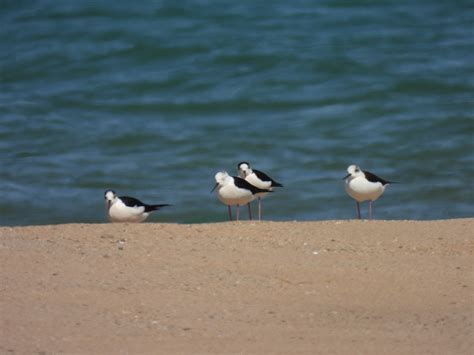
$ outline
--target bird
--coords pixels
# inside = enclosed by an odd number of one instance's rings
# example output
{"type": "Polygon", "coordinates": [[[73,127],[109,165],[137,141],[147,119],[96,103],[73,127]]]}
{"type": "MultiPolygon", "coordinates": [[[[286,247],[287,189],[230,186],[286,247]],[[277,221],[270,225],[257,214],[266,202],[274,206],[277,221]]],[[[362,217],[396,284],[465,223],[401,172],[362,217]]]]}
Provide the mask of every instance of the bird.
{"type": "MultiPolygon", "coordinates": [[[[272,191],[274,187],[283,187],[282,184],[274,180],[265,173],[255,169],[251,168],[248,162],[243,161],[238,164],[237,167],[240,177],[243,178],[251,184],[261,189],[264,189],[272,191]]],[[[259,220],[261,220],[262,214],[262,204],[261,200],[265,197],[267,193],[265,192],[263,193],[257,193],[258,203],[258,212],[259,220]]],[[[250,205],[249,207],[249,214],[250,212],[250,205]]]]}
{"type": "Polygon", "coordinates": [[[231,206],[236,204],[236,220],[239,220],[240,206],[247,204],[254,199],[257,193],[272,192],[269,190],[259,188],[251,184],[244,179],[236,176],[231,176],[225,171],[220,171],[215,174],[215,179],[216,183],[211,192],[216,191],[218,199],[224,204],[228,206],[229,220],[232,220],[232,213],[231,206]]]}
{"type": "Polygon", "coordinates": [[[138,223],[144,221],[150,214],[150,213],[163,207],[170,206],[169,204],[154,204],[152,205],[146,204],[133,197],[123,196],[118,197],[113,190],[105,190],[104,197],[106,201],[107,215],[110,222],[127,222],[138,223]]]}
{"type": "Polygon", "coordinates": [[[357,213],[358,219],[361,219],[360,208],[360,202],[369,200],[369,205],[368,209],[369,213],[369,219],[372,219],[372,203],[380,197],[384,192],[387,185],[395,182],[386,180],[368,171],[364,171],[358,165],[350,165],[347,169],[348,174],[343,179],[345,182],[345,189],[348,195],[356,201],[357,213]]]}

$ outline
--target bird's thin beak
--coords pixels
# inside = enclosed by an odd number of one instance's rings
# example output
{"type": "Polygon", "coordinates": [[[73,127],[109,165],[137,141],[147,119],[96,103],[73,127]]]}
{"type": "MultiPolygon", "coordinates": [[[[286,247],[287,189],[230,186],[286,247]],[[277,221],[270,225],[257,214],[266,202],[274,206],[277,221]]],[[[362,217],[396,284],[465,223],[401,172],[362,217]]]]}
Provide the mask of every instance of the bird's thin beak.
{"type": "Polygon", "coordinates": [[[218,187],[219,183],[216,183],[212,190],[211,189],[211,193],[218,187]]]}
{"type": "Polygon", "coordinates": [[[351,176],[351,174],[349,174],[347,175],[342,179],[344,180],[351,176]]]}

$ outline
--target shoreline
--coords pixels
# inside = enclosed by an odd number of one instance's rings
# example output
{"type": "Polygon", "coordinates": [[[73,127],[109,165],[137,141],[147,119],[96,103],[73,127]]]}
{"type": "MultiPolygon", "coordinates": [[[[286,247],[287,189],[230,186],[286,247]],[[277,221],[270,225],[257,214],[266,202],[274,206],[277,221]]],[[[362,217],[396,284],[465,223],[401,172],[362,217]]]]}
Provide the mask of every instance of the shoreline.
{"type": "Polygon", "coordinates": [[[68,224],[0,227],[0,257],[2,261],[0,303],[2,315],[0,345],[0,353],[64,352],[69,353],[299,353],[430,354],[467,353],[474,348],[474,308],[472,292],[474,285],[474,218],[441,220],[402,220],[258,221],[221,222],[186,224],[149,222],[138,224],[68,224]]]}
{"type": "Polygon", "coordinates": [[[201,222],[189,223],[173,222],[148,220],[140,223],[112,223],[104,220],[103,222],[67,222],[43,224],[8,225],[0,225],[0,230],[6,228],[18,228],[41,227],[67,226],[72,225],[78,226],[101,225],[176,225],[183,226],[206,225],[210,225],[232,223],[301,223],[342,223],[353,222],[374,223],[385,222],[383,223],[404,222],[412,222],[416,223],[431,222],[466,221],[474,220],[474,216],[472,217],[467,217],[435,219],[375,219],[371,220],[362,218],[363,219],[339,219],[317,220],[254,220],[243,219],[236,221],[230,221],[226,220],[209,222],[201,222]]]}

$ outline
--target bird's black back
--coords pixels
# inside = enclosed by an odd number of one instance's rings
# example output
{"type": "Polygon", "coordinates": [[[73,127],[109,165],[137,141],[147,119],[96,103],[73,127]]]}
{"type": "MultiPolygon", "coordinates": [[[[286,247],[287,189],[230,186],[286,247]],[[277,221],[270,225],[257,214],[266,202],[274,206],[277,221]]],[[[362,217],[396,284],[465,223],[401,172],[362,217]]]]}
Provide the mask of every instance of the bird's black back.
{"type": "Polygon", "coordinates": [[[271,182],[271,187],[283,187],[283,185],[277,182],[263,172],[258,170],[252,170],[260,180],[265,181],[271,182]]]}
{"type": "Polygon", "coordinates": [[[131,207],[137,207],[146,206],[146,204],[137,199],[133,197],[125,196],[121,196],[119,197],[126,206],[131,207]]]}
{"type": "Polygon", "coordinates": [[[121,196],[119,197],[126,206],[131,207],[142,207],[142,205],[145,209],[145,212],[149,212],[160,209],[161,207],[170,206],[167,204],[160,204],[150,205],[146,204],[139,200],[133,197],[125,196],[121,196]]]}
{"type": "Polygon", "coordinates": [[[363,171],[364,174],[367,180],[374,183],[379,182],[383,184],[381,185],[385,185],[391,183],[393,182],[391,182],[386,180],[372,173],[367,171],[363,171]]]}
{"type": "Polygon", "coordinates": [[[251,184],[247,181],[246,180],[239,177],[233,176],[234,182],[234,183],[237,187],[249,190],[253,193],[252,194],[267,192],[272,192],[272,191],[264,189],[261,189],[251,184]]]}

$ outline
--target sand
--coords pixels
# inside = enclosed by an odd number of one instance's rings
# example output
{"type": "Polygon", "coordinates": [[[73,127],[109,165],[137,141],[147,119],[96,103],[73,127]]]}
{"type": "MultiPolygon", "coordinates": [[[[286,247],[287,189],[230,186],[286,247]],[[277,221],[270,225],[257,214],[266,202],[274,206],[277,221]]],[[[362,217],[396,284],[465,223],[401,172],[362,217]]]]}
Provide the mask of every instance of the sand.
{"type": "Polygon", "coordinates": [[[0,228],[0,312],[0,353],[35,354],[67,353],[96,354],[228,354],[474,354],[474,258],[474,218],[442,221],[236,222],[186,225],[170,224],[81,224],[0,228]]]}

